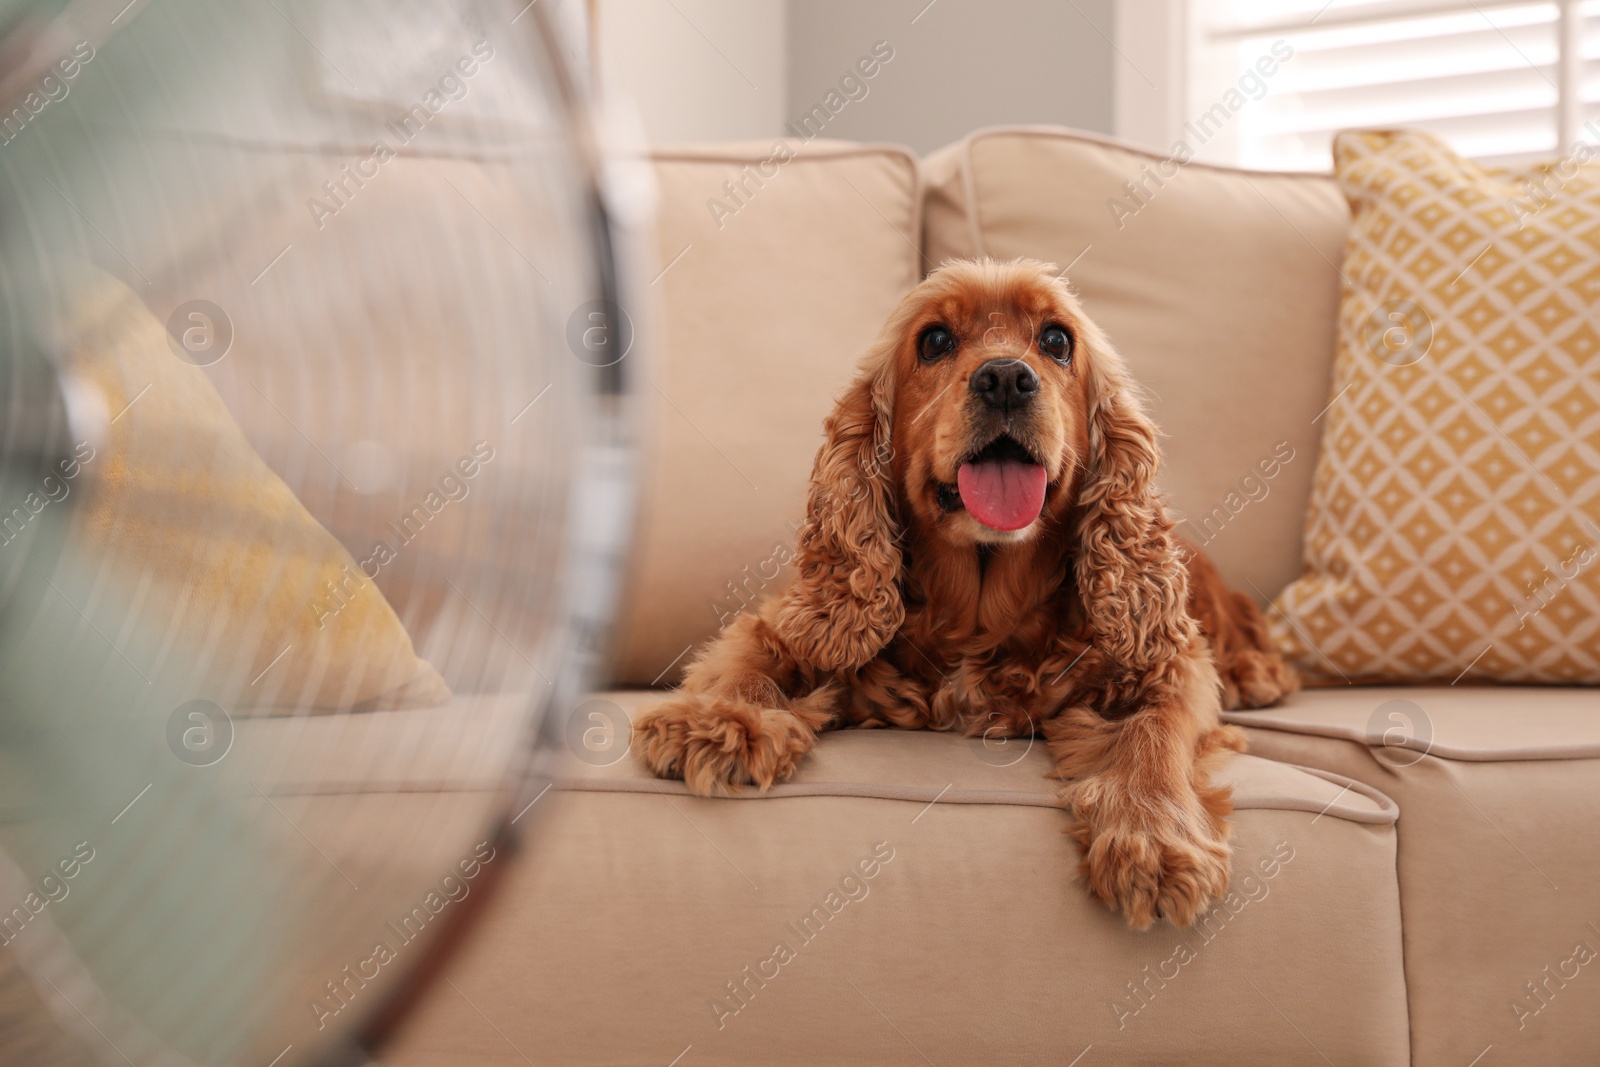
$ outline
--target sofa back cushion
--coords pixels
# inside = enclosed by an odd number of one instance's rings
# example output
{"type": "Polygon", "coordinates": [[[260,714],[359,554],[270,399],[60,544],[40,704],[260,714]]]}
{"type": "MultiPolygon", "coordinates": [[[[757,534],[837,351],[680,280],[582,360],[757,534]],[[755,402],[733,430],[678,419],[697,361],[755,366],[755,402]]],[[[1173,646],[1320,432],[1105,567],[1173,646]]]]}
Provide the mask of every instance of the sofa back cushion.
{"type": "Polygon", "coordinates": [[[651,291],[660,325],[643,393],[648,412],[637,537],[617,634],[614,676],[620,685],[670,684],[677,680],[689,652],[788,578],[785,573],[825,415],[892,308],[921,277],[919,180],[916,159],[903,149],[816,141],[730,145],[657,151],[653,161],[659,190],[657,267],[651,291]]]}
{"type": "Polygon", "coordinates": [[[1331,372],[1339,297],[1339,265],[1350,220],[1345,201],[1329,176],[1251,172],[1178,161],[1099,138],[1050,127],[981,130],[924,160],[926,257],[932,264],[963,256],[1034,257],[1057,263],[1149,393],[1152,412],[1167,436],[1162,483],[1187,539],[1205,548],[1231,583],[1264,602],[1300,573],[1302,528],[1331,372]]]}

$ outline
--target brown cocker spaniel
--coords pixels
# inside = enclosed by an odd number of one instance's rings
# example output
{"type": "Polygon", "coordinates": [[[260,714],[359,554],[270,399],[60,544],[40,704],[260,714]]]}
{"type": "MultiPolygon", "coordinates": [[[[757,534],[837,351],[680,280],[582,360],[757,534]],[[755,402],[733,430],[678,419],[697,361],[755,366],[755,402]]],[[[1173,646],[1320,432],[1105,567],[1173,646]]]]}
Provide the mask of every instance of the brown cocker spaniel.
{"type": "Polygon", "coordinates": [[[1225,588],[1210,561],[1172,535],[1173,521],[1156,489],[1157,432],[1138,400],[1123,362],[1050,264],[1020,260],[949,262],[916,287],[895,310],[825,426],[825,441],[815,461],[792,585],[728,626],[688,667],[682,689],[634,724],[634,746],[651,770],[707,795],[786,779],[826,729],[879,725],[1046,738],[1084,856],[1081,870],[1090,890],[1142,930],[1161,917],[1184,926],[1228,887],[1230,788],[1209,783],[1209,768],[1229,750],[1243,750],[1242,733],[1219,723],[1221,707],[1264,706],[1295,690],[1297,677],[1272,650],[1254,602],[1225,588]]]}

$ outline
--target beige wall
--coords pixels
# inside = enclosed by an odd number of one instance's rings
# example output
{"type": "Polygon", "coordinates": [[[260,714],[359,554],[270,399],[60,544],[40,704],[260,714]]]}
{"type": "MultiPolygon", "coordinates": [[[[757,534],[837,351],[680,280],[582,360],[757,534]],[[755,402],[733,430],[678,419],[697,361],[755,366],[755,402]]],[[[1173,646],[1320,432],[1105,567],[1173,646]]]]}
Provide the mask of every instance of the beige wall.
{"type": "Polygon", "coordinates": [[[792,0],[789,6],[789,118],[796,118],[817,104],[876,40],[888,41],[895,56],[869,84],[867,96],[844,107],[827,128],[826,136],[901,143],[925,154],[983,125],[1045,123],[1110,133],[1113,121],[1113,0],[936,0],[930,7],[927,0],[792,0]]]}
{"type": "Polygon", "coordinates": [[[598,0],[598,35],[602,74],[608,86],[625,91],[641,121],[645,137],[653,144],[775,137],[784,121],[787,73],[785,0],[598,0]]]}
{"type": "Polygon", "coordinates": [[[598,27],[603,76],[632,97],[647,140],[656,144],[775,137],[837,89],[841,78],[881,40],[894,50],[893,58],[826,125],[823,136],[900,143],[926,153],[980,126],[1007,123],[1051,123],[1110,133],[1117,64],[1112,0],[933,0],[764,0],[598,0],[598,27]]]}

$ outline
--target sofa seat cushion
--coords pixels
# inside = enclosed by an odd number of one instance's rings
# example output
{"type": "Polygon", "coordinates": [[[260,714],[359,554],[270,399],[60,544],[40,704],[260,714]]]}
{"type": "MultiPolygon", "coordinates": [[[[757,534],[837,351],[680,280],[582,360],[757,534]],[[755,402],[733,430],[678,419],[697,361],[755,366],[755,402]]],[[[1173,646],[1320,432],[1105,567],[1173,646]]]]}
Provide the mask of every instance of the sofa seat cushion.
{"type": "MultiPolygon", "coordinates": [[[[576,775],[538,805],[544,817],[475,940],[449,970],[450,987],[428,1001],[386,1063],[408,1066],[562,1064],[727,1063],[1069,1063],[1091,1045],[1093,1061],[1239,1065],[1299,1062],[1405,1064],[1407,1041],[1394,864],[1394,803],[1363,784],[1241,755],[1226,767],[1236,788],[1234,894],[1188,930],[1162,925],[1140,934],[1089,896],[1077,876],[1078,853],[1050,782],[1044,746],[1016,740],[1004,746],[929,731],[859,730],[826,735],[793,779],[766,794],[707,800],[649,775],[623,750],[600,757],[586,747],[576,775]]],[[[611,711],[632,715],[661,693],[605,694],[611,711]]]]}
{"type": "Polygon", "coordinates": [[[1471,1063],[1493,1045],[1495,1062],[1550,1065],[1600,1062],[1600,1028],[1595,1027],[1589,962],[1600,962],[1600,851],[1593,843],[1600,816],[1600,694],[1582,689],[1441,686],[1392,688],[1345,687],[1304,691],[1279,708],[1227,716],[1248,729],[1253,754],[1348,776],[1390,796],[1400,805],[1399,866],[1415,1067],[1471,1063]]]}
{"type": "Polygon", "coordinates": [[[1281,706],[1257,711],[1228,713],[1230,720],[1250,728],[1361,742],[1391,750],[1380,757],[1390,765],[1414,762],[1414,756],[1427,755],[1456,761],[1483,762],[1600,759],[1600,692],[1592,688],[1508,687],[1489,685],[1417,687],[1333,686],[1300,694],[1281,706]]]}
{"type": "Polygon", "coordinates": [[[1233,586],[1264,600],[1300,574],[1301,534],[1332,371],[1342,258],[1351,215],[1337,186],[1328,175],[1266,173],[1171,160],[1106,138],[1048,126],[983,129],[925,159],[925,251],[931,264],[962,256],[1033,257],[1056,263],[1150,395],[1150,410],[1166,434],[1161,482],[1182,522],[1179,533],[1205,548],[1233,586]]]}
{"type": "Polygon", "coordinates": [[[434,708],[389,710],[358,714],[318,714],[299,709],[272,709],[232,716],[233,742],[226,758],[238,765],[237,778],[262,784],[263,791],[272,796],[315,794],[491,792],[500,788],[523,758],[521,740],[527,728],[525,693],[456,693],[449,702],[434,708]]]}

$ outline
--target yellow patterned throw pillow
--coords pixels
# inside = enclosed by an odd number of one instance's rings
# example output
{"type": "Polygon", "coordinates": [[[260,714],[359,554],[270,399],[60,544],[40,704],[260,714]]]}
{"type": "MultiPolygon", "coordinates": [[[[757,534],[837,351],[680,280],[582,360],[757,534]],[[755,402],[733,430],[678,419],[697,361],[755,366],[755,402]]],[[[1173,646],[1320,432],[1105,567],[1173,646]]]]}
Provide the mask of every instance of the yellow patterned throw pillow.
{"type": "Polygon", "coordinates": [[[130,616],[116,624],[162,650],[160,661],[128,662],[150,681],[166,670],[170,684],[190,697],[212,700],[227,708],[334,709],[368,710],[433,706],[450,700],[451,692],[433,666],[419,657],[393,608],[347,552],[255,452],[203,371],[174,355],[165,330],[133,292],[107,276],[83,292],[64,328],[75,369],[102,392],[110,419],[104,455],[88,459],[95,480],[78,513],[73,544],[104,580],[132,592],[130,616]]]}
{"type": "Polygon", "coordinates": [[[1272,619],[1278,643],[1308,675],[1330,681],[1600,683],[1600,182],[1579,156],[1517,172],[1486,169],[1456,155],[1433,137],[1413,132],[1342,133],[1335,144],[1336,174],[1352,206],[1334,375],[1306,529],[1304,574],[1280,594],[1272,619]]]}

